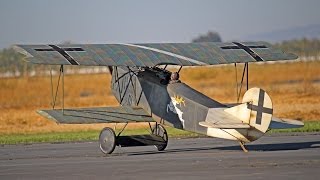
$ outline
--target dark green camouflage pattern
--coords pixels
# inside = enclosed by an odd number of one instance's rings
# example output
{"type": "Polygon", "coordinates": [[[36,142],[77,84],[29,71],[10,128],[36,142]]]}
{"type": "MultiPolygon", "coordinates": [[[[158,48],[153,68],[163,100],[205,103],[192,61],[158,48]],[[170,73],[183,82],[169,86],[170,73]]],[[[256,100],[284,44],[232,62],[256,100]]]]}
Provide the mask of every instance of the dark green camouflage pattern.
{"type": "Polygon", "coordinates": [[[122,106],[118,107],[104,107],[88,108],[68,109],[64,109],[64,112],[60,109],[48,110],[42,110],[38,111],[39,114],[45,117],[58,123],[67,124],[79,124],[102,123],[116,123],[139,122],[155,122],[150,115],[148,115],[144,109],[137,107],[131,107],[122,106]]]}
{"type": "MultiPolygon", "coordinates": [[[[57,45],[60,49],[74,48],[78,48],[82,51],[63,51],[78,64],[72,64],[75,65],[102,66],[118,66],[141,67],[153,67],[157,65],[168,64],[187,66],[213,65],[235,63],[256,62],[257,60],[249,53],[243,49],[223,49],[223,47],[236,46],[235,43],[213,43],[207,42],[205,43],[177,43],[123,44],[83,44],[57,45]]],[[[48,45],[16,45],[15,49],[27,56],[29,62],[38,64],[65,65],[71,65],[70,61],[60,53],[54,50],[48,45]]],[[[296,55],[284,53],[279,49],[272,47],[269,43],[263,42],[243,42],[242,45],[247,47],[255,53],[255,56],[259,56],[264,61],[290,60],[297,59],[296,55]],[[249,48],[255,46],[264,48],[249,48]]]]}

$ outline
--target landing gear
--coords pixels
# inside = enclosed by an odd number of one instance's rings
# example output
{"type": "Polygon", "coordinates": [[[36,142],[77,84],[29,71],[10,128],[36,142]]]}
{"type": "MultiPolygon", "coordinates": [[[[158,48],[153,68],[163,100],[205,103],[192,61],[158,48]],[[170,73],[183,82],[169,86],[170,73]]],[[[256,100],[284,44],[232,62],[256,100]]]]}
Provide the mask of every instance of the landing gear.
{"type": "Polygon", "coordinates": [[[167,148],[168,138],[168,137],[166,129],[161,125],[157,123],[153,129],[152,130],[152,134],[162,138],[164,143],[156,145],[154,146],[159,150],[157,151],[161,151],[165,150],[166,146],[167,148]]]}
{"type": "Polygon", "coordinates": [[[99,136],[99,140],[100,150],[105,154],[110,154],[114,151],[116,144],[116,138],[114,130],[108,127],[105,127],[101,132],[99,136]]]}
{"type": "Polygon", "coordinates": [[[114,130],[108,127],[104,128],[101,132],[99,137],[99,141],[100,149],[104,154],[111,154],[114,150],[116,145],[117,146],[125,147],[140,146],[150,146],[152,145],[156,147],[159,151],[163,151],[167,146],[168,141],[168,137],[166,129],[161,125],[157,123],[153,129],[150,125],[151,130],[151,134],[143,135],[142,135],[120,136],[126,126],[124,126],[120,132],[116,135],[114,130]]]}

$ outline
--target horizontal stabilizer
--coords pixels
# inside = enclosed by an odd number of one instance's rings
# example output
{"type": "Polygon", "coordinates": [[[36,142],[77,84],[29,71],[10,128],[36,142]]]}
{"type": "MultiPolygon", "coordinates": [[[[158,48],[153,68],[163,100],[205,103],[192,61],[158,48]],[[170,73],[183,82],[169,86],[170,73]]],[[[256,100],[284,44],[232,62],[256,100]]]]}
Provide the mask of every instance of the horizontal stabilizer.
{"type": "Polygon", "coordinates": [[[154,122],[153,118],[149,115],[147,113],[144,109],[137,107],[132,107],[121,106],[117,107],[104,107],[90,108],[68,109],[64,109],[63,113],[61,109],[45,110],[39,110],[38,113],[43,116],[58,123],[67,124],[80,124],[103,123],[115,123],[138,122],[154,122]]]}
{"type": "Polygon", "coordinates": [[[202,121],[204,122],[199,122],[199,126],[200,125],[204,127],[213,128],[230,129],[247,129],[251,127],[247,124],[241,123],[222,123],[216,124],[209,122],[208,122],[202,121]]]}
{"type": "Polygon", "coordinates": [[[269,127],[271,129],[280,129],[295,128],[299,128],[304,126],[304,123],[302,121],[287,119],[281,119],[276,117],[272,117],[272,120],[269,127]]]}

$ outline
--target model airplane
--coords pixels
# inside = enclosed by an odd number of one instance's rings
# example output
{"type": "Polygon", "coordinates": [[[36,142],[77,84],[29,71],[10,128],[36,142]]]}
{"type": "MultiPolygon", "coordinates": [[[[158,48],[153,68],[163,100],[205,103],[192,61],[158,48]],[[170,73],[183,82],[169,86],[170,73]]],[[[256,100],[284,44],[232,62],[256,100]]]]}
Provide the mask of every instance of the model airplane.
{"type": "Polygon", "coordinates": [[[264,90],[257,88],[247,89],[241,103],[230,105],[223,104],[214,100],[195,90],[179,80],[179,73],[183,66],[203,66],[236,63],[245,63],[248,81],[248,62],[287,60],[294,60],[298,56],[291,54],[287,54],[265,42],[233,42],[231,43],[173,43],[151,44],[96,44],[52,45],[15,45],[16,49],[27,57],[30,63],[50,65],[61,65],[60,73],[63,84],[63,65],[108,66],[112,77],[111,90],[121,106],[115,107],[83,108],[79,109],[65,109],[62,102],[62,109],[55,109],[53,101],[53,109],[39,111],[40,114],[59,123],[68,124],[109,123],[125,123],[125,125],[117,135],[112,128],[107,127],[102,130],[99,137],[100,150],[106,154],[112,153],[116,146],[132,146],[155,145],[159,151],[163,150],[167,147],[168,137],[164,125],[209,136],[238,141],[245,152],[244,144],[256,140],[265,134],[268,129],[295,128],[303,126],[303,122],[273,117],[272,101],[264,90]],[[151,135],[120,136],[127,124],[132,122],[149,122],[151,135]],[[178,72],[171,72],[166,69],[168,65],[174,65],[180,67],[178,72]],[[152,121],[155,125],[151,126],[152,121]]]}

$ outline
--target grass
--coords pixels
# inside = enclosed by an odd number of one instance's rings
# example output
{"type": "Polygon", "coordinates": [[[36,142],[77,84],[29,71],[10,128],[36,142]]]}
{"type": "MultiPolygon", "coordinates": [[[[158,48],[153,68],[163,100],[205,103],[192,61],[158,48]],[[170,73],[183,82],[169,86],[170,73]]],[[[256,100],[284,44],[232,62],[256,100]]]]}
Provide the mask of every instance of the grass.
{"type": "MultiPolygon", "coordinates": [[[[87,131],[63,132],[40,133],[34,134],[9,134],[0,136],[0,144],[25,144],[40,143],[44,142],[49,143],[74,142],[87,141],[97,141],[100,131],[96,130],[91,130],[87,131]]],[[[303,128],[292,129],[272,130],[268,132],[268,134],[277,133],[281,133],[304,132],[320,132],[320,121],[310,121],[306,122],[303,128]]],[[[168,134],[170,138],[184,138],[201,137],[202,135],[173,128],[169,127],[166,127],[168,134]]],[[[124,131],[122,135],[146,134],[150,134],[146,128],[138,128],[136,129],[129,129],[124,131]]]]}
{"type": "Polygon", "coordinates": [[[48,133],[28,134],[19,134],[1,135],[0,140],[0,144],[29,144],[34,143],[51,142],[49,143],[57,142],[61,142],[82,141],[87,141],[96,140],[100,132],[96,131],[85,131],[83,132],[58,132],[48,133]]]}
{"type": "MultiPolygon", "coordinates": [[[[45,142],[48,143],[69,142],[92,141],[97,141],[100,131],[96,130],[91,130],[87,131],[83,131],[65,132],[57,132],[29,134],[11,134],[1,135],[0,138],[0,144],[22,144],[41,143],[45,142]]],[[[190,137],[195,137],[199,136],[198,134],[177,129],[169,127],[165,128],[168,132],[169,137],[174,138],[184,137],[182,138],[190,137]]],[[[149,134],[148,130],[145,128],[139,128],[137,129],[127,129],[120,135],[148,134],[149,134]]]]}
{"type": "Polygon", "coordinates": [[[304,127],[300,128],[284,129],[272,130],[268,132],[270,133],[285,133],[302,132],[320,132],[320,121],[308,121],[307,123],[306,121],[304,127]]]}

